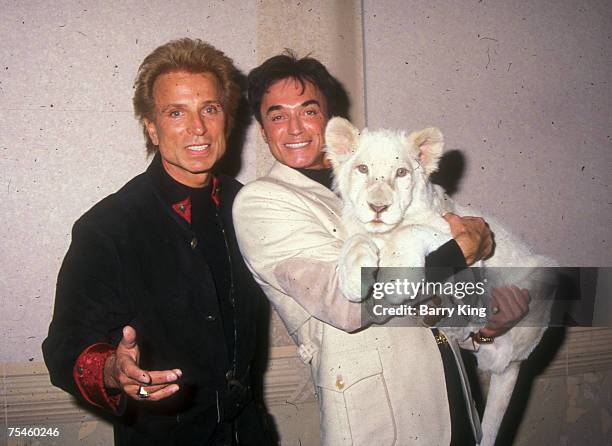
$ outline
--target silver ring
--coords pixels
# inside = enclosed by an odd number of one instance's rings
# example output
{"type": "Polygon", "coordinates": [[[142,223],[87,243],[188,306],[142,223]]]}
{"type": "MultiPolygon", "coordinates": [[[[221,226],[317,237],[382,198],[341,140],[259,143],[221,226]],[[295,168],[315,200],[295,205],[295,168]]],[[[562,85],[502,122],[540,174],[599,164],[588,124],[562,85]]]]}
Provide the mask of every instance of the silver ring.
{"type": "Polygon", "coordinates": [[[491,308],[491,310],[493,314],[494,315],[498,314],[500,311],[499,307],[495,306],[491,308]]]}
{"type": "Polygon", "coordinates": [[[150,394],[147,391],[143,386],[140,386],[137,393],[137,396],[142,399],[146,399],[149,398],[150,394]]]}

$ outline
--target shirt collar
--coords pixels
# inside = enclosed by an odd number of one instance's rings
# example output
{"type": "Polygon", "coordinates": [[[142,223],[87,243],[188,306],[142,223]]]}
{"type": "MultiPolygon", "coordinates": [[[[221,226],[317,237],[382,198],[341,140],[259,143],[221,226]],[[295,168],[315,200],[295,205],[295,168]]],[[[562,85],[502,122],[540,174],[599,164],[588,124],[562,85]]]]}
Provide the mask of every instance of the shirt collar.
{"type": "Polygon", "coordinates": [[[197,195],[204,198],[212,200],[216,207],[220,207],[220,201],[221,183],[217,177],[212,174],[212,180],[208,185],[203,188],[192,188],[178,182],[171,177],[163,167],[160,154],[157,151],[152,162],[147,171],[161,195],[164,202],[169,206],[181,217],[189,223],[191,223],[192,207],[192,196],[197,195]]]}
{"type": "Polygon", "coordinates": [[[301,168],[294,168],[294,169],[310,179],[320,184],[328,189],[332,190],[333,180],[333,169],[331,168],[317,169],[317,170],[301,168]]]}

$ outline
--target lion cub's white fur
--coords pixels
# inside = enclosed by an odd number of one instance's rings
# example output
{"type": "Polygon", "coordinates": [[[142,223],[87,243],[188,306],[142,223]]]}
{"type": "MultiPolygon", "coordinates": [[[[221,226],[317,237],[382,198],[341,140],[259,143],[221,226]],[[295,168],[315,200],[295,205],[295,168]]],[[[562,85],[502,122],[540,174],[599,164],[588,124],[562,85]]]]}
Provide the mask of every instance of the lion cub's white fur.
{"type": "MultiPolygon", "coordinates": [[[[328,155],[333,165],[336,189],[343,199],[343,219],[348,236],[340,255],[340,286],[349,300],[358,301],[363,299],[359,266],[381,267],[398,266],[424,266],[425,256],[439,247],[451,238],[449,225],[441,216],[450,210],[466,216],[466,211],[452,202],[441,189],[430,182],[430,175],[437,170],[443,147],[443,135],[437,128],[429,128],[407,135],[403,132],[384,130],[360,132],[345,119],[333,118],[328,123],[325,136],[328,155]]],[[[516,277],[508,277],[507,272],[501,280],[529,289],[532,301],[523,327],[515,327],[491,344],[481,345],[477,353],[479,368],[492,373],[486,408],[482,425],[483,437],[480,445],[493,445],[518,375],[519,361],[526,359],[540,340],[550,316],[550,300],[538,299],[536,286],[532,276],[527,277],[522,268],[516,277]]],[[[479,266],[519,266],[524,267],[555,266],[550,259],[534,255],[525,244],[513,236],[494,220],[486,218],[495,234],[496,246],[495,255],[479,266]]],[[[457,337],[465,336],[465,330],[448,330],[457,337]]]]}

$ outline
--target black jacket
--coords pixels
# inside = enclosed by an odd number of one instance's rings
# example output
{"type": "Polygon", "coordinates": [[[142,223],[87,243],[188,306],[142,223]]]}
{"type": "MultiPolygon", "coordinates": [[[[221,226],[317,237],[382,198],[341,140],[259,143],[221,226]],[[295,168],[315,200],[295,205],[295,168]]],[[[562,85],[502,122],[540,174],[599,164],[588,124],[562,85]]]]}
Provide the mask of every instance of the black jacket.
{"type": "MultiPolygon", "coordinates": [[[[220,177],[220,203],[217,220],[224,228],[230,256],[235,329],[235,363],[228,350],[219,303],[211,271],[201,250],[207,248],[194,240],[195,234],[190,227],[164,200],[160,188],[163,168],[157,156],[146,172],[134,178],[116,193],[102,200],[80,218],[73,227],[72,242],[59,272],[54,313],[48,337],[43,344],[43,352],[52,383],[82,399],[71,374],[76,360],[82,350],[95,343],[104,342],[116,345],[121,337],[122,327],[128,324],[136,328],[141,355],[140,366],[147,371],[180,368],[183,372],[179,392],[165,400],[153,403],[129,401],[129,407],[119,427],[119,444],[145,444],[146,435],[168,420],[170,424],[161,434],[170,436],[157,444],[168,444],[180,437],[185,444],[191,438],[198,438],[200,443],[217,428],[217,399],[227,388],[227,373],[231,371],[247,385],[249,380],[249,369],[258,347],[256,325],[264,297],[242,260],[235,238],[231,214],[233,200],[241,184],[228,177],[220,177]],[[124,441],[141,435],[143,440],[124,441]]],[[[246,420],[246,424],[257,430],[256,420],[246,420]]]]}

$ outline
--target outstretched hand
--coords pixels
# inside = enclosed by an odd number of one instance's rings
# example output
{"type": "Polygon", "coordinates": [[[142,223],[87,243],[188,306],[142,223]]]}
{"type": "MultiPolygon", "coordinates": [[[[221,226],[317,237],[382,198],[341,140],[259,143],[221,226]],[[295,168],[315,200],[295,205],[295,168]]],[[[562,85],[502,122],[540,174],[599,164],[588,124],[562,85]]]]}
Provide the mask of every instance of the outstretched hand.
{"type": "Polygon", "coordinates": [[[136,331],[130,326],[124,326],[123,335],[114,354],[107,359],[104,366],[104,384],[107,388],[121,390],[130,397],[137,400],[143,399],[138,394],[140,387],[144,387],[149,401],[157,401],[168,397],[178,391],[179,386],[175,383],[182,374],[181,369],[176,369],[161,371],[145,371],[139,367],[139,348],[136,342],[136,331]]]}

